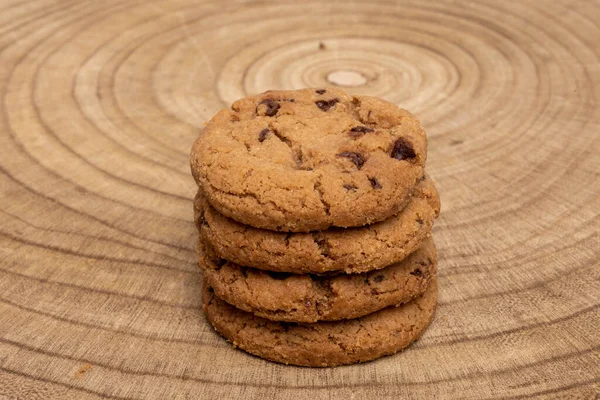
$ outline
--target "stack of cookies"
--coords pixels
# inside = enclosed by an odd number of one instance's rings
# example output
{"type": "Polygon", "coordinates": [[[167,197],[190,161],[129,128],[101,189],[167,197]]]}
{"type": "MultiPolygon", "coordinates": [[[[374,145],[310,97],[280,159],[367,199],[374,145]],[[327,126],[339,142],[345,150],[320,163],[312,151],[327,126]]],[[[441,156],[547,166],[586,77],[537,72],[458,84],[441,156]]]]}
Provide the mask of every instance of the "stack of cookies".
{"type": "Polygon", "coordinates": [[[351,96],[338,89],[306,89],[294,91],[271,91],[235,102],[229,110],[222,110],[208,124],[192,148],[191,169],[199,188],[194,204],[197,227],[199,231],[199,263],[204,272],[203,305],[208,319],[217,331],[239,348],[272,361],[305,366],[333,366],[366,361],[401,350],[419,337],[432,319],[437,300],[436,251],[431,237],[432,225],[440,210],[439,196],[431,180],[424,171],[427,147],[426,133],[413,115],[383,100],[366,96],[351,96]]]}

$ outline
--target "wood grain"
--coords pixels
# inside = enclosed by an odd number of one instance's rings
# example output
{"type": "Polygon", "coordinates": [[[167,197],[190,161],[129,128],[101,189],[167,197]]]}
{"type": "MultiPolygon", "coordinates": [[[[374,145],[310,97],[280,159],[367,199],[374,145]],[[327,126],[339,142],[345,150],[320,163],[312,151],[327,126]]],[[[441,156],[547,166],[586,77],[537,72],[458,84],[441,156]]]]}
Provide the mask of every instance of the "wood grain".
{"type": "Polygon", "coordinates": [[[600,174],[600,4],[597,0],[477,1],[208,1],[3,1],[0,9],[0,399],[85,398],[136,399],[149,398],[473,398],[596,398],[600,390],[600,270],[599,256],[600,174]],[[444,209],[434,231],[440,258],[440,305],[434,323],[419,342],[400,355],[357,366],[318,370],[279,366],[235,350],[211,330],[200,310],[200,274],[195,263],[191,200],[196,190],[188,169],[188,152],[204,121],[238,97],[268,89],[334,85],[346,85],[351,92],[381,96],[415,112],[430,134],[428,170],[440,190],[444,209]]]}

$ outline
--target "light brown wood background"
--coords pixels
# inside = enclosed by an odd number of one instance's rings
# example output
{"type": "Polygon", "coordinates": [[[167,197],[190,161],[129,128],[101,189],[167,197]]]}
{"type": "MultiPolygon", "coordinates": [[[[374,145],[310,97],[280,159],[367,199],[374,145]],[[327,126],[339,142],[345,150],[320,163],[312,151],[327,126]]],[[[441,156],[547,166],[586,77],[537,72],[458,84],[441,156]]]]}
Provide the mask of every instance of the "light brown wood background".
{"type": "Polygon", "coordinates": [[[600,2],[587,0],[473,1],[197,1],[0,1],[0,399],[73,398],[315,399],[442,398],[597,398],[600,388],[600,270],[599,266],[600,164],[600,2]],[[238,97],[272,88],[322,87],[328,80],[358,84],[351,92],[378,95],[409,109],[421,119],[430,137],[428,170],[437,183],[444,205],[434,233],[440,256],[440,303],[436,319],[423,338],[406,352],[368,364],[332,369],[304,369],[269,363],[235,350],[211,330],[200,310],[200,274],[195,262],[191,199],[196,191],[188,169],[188,150],[206,119],[238,97]],[[359,73],[347,80],[339,70],[359,73]]]}

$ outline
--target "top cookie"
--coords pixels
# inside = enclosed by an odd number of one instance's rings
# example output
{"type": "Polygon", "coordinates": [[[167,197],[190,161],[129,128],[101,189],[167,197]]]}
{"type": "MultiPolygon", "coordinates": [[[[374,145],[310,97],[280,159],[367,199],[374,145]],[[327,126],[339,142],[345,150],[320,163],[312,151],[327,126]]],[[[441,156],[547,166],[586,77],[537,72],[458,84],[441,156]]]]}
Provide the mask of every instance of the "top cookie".
{"type": "Polygon", "coordinates": [[[194,144],[191,153],[192,174],[212,205],[221,213],[239,222],[259,228],[282,231],[301,232],[326,229],[332,226],[346,227],[361,226],[389,218],[401,209],[410,190],[422,175],[426,159],[426,136],[417,119],[408,112],[380,99],[366,96],[350,96],[338,89],[304,89],[295,91],[271,91],[234,102],[231,110],[222,110],[210,121],[194,144]]]}

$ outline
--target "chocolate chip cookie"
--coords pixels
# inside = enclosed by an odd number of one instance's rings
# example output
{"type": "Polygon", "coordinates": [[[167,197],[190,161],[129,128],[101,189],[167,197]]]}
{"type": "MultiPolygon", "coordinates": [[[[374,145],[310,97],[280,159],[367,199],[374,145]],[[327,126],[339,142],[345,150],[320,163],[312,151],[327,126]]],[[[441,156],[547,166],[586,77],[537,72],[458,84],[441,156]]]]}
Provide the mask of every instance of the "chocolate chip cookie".
{"type": "Polygon", "coordinates": [[[239,223],[218,213],[199,192],[195,200],[196,223],[203,239],[213,247],[218,255],[237,264],[266,270],[297,273],[323,273],[329,271],[344,271],[348,273],[356,273],[383,268],[404,258],[418,247],[423,240],[430,235],[434,219],[438,215],[440,208],[439,196],[430,178],[426,174],[424,179],[416,186],[406,206],[396,215],[385,221],[358,228],[331,228],[325,231],[308,233],[286,233],[254,228],[239,223]]]}
{"type": "Polygon", "coordinates": [[[361,318],[332,322],[302,323],[278,322],[265,319],[235,308],[216,296],[213,289],[205,280],[203,294],[203,307],[209,321],[219,333],[232,342],[235,346],[266,359],[287,364],[319,367],[334,366],[366,361],[397,352],[416,340],[421,335],[432,319],[437,303],[437,279],[434,278],[426,291],[421,297],[398,307],[389,307],[361,318]]]}
{"type": "Polygon", "coordinates": [[[436,273],[437,260],[435,247],[432,239],[426,239],[419,249],[401,262],[389,266],[383,269],[361,274],[340,274],[332,276],[302,275],[277,272],[269,272],[240,266],[216,257],[209,245],[200,243],[200,265],[204,271],[204,276],[219,298],[238,308],[271,320],[295,322],[306,322],[329,321],[361,317],[389,306],[404,303],[424,293],[436,273]]]}
{"type": "Polygon", "coordinates": [[[291,232],[304,232],[327,229],[332,226],[343,227],[361,226],[385,220],[398,213],[405,203],[411,189],[423,174],[427,145],[425,133],[417,119],[408,112],[380,99],[366,96],[351,96],[338,89],[305,89],[294,91],[271,91],[234,102],[230,110],[222,110],[208,123],[193,146],[190,159],[192,174],[208,200],[218,212],[241,223],[264,229],[291,232]]]}

